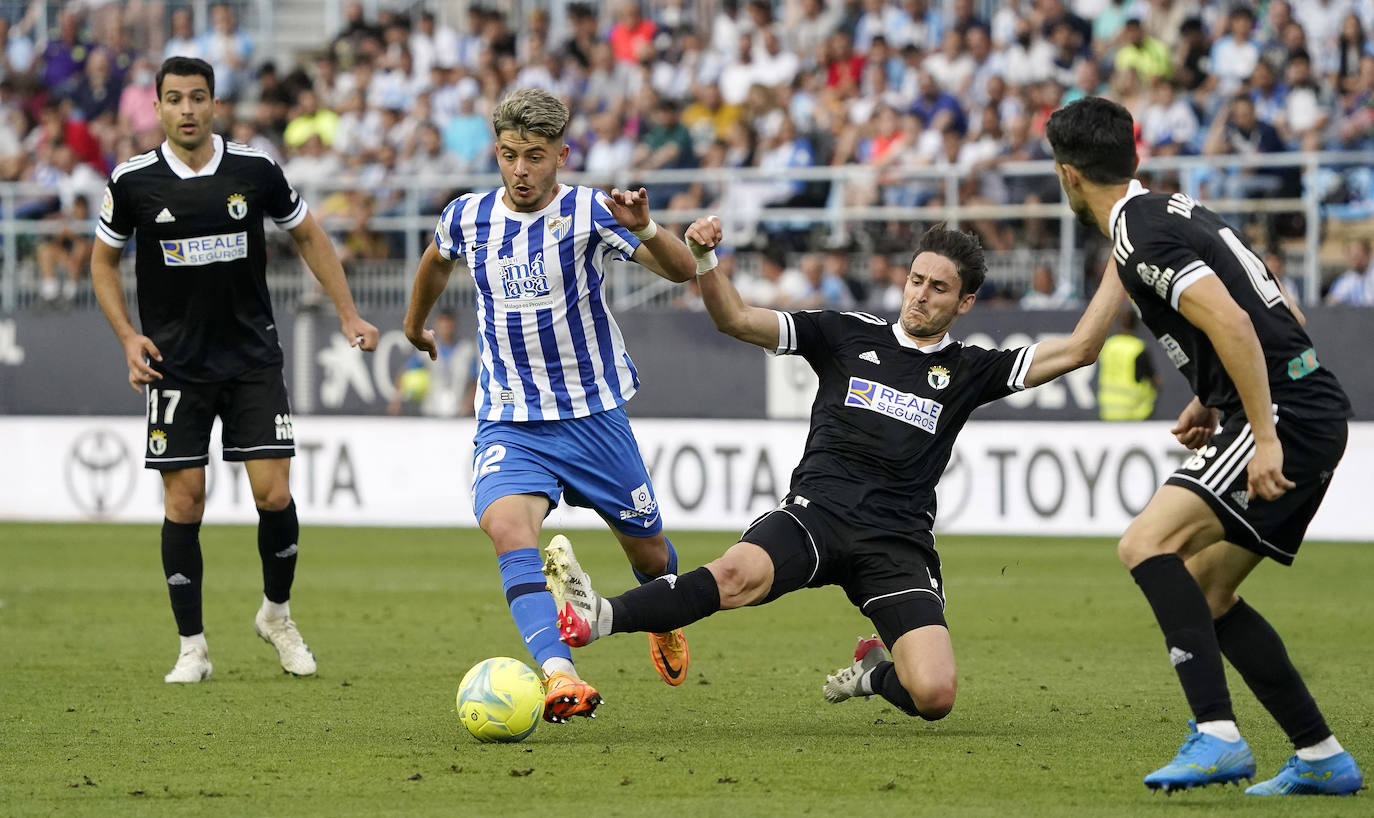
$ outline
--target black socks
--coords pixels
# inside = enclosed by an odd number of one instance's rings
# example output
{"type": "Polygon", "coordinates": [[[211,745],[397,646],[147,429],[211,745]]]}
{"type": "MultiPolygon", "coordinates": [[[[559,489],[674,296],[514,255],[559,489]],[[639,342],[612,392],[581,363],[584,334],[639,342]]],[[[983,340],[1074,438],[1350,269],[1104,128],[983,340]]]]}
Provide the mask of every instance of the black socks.
{"type": "Polygon", "coordinates": [[[161,556],[172,609],[180,636],[191,636],[203,632],[202,600],[203,561],[198,535],[200,523],[176,523],[164,518],[161,534],[161,556]]]}
{"type": "Polygon", "coordinates": [[[297,544],[299,528],[294,499],[281,511],[258,510],[260,520],[258,528],[258,548],[262,563],[264,594],[273,603],[284,603],[289,600],[297,558],[297,544]]]}
{"type": "Polygon", "coordinates": [[[1290,662],[1281,638],[1263,617],[1241,599],[1229,610],[1214,621],[1215,630],[1221,650],[1250,688],[1297,748],[1309,747],[1333,735],[1297,670],[1290,662]]]}
{"type": "Polygon", "coordinates": [[[1207,602],[1200,587],[1176,554],[1163,554],[1146,559],[1130,571],[1151,606],[1169,649],[1169,658],[1176,671],[1196,721],[1234,720],[1217,634],[1207,602]]]}
{"type": "Polygon", "coordinates": [[[686,574],[676,576],[668,574],[604,601],[613,607],[613,633],[638,632],[665,633],[707,617],[720,609],[720,596],[716,580],[707,568],[701,567],[686,574]]]}

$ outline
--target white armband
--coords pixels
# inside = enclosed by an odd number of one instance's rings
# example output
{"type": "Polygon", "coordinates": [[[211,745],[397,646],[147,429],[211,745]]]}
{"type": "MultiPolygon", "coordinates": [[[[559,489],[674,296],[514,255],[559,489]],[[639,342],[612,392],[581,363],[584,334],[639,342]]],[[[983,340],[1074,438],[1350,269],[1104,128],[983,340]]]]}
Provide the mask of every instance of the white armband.
{"type": "Polygon", "coordinates": [[[648,241],[654,237],[658,230],[658,226],[655,221],[651,219],[649,223],[645,228],[635,231],[631,231],[633,235],[642,242],[648,241]]]}

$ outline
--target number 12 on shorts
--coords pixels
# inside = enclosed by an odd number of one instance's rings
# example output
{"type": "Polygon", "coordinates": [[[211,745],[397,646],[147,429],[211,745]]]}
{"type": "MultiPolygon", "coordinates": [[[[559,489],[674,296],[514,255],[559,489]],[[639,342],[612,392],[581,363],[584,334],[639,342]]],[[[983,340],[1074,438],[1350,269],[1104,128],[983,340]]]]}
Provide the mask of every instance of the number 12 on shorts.
{"type": "Polygon", "coordinates": [[[148,396],[148,404],[149,422],[153,424],[164,424],[169,425],[173,424],[175,412],[181,397],[181,390],[169,389],[149,389],[148,396]],[[160,407],[160,398],[165,398],[165,408],[160,407]],[[162,418],[159,422],[159,408],[162,408],[162,418]]]}
{"type": "Polygon", "coordinates": [[[475,454],[473,466],[474,481],[487,474],[500,471],[499,463],[504,459],[506,452],[505,446],[500,444],[494,444],[475,454]]]}

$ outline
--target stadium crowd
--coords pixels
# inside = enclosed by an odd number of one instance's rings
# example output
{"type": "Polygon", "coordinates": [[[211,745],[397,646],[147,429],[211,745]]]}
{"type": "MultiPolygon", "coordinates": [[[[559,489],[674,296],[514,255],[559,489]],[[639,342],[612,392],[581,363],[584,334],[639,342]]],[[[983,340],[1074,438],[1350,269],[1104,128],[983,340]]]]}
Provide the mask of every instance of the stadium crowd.
{"type": "MultiPolygon", "coordinates": [[[[369,218],[392,211],[403,196],[396,179],[494,171],[489,111],[514,87],[543,87],[567,99],[572,109],[569,168],[607,185],[626,169],[757,168],[777,172],[775,181],[654,185],[656,208],[720,208],[726,195],[740,219],[730,243],[763,252],[745,297],[782,306],[884,305],[896,299],[902,268],[879,256],[858,276],[843,255],[767,216],[768,207],[843,204],[939,205],[944,186],[903,174],[914,167],[957,168],[963,204],[1058,201],[1056,179],[997,174],[1002,162],[1049,158],[1043,130],[1052,110],[1083,95],[1108,95],[1137,118],[1141,155],[1272,153],[1299,150],[1374,150],[1374,0],[1263,0],[1258,6],[1174,0],[1041,0],[995,3],[966,0],[726,0],[703,7],[685,0],[613,0],[605,6],[579,3],[519,20],[477,4],[447,26],[432,12],[366,14],[358,2],[345,5],[346,23],[309,58],[289,67],[265,60],[228,5],[213,5],[202,32],[185,6],[138,0],[127,3],[71,3],[50,31],[38,30],[35,2],[19,20],[0,15],[0,179],[42,183],[59,195],[24,200],[16,214],[88,221],[88,194],[117,163],[162,142],[154,109],[154,71],[167,55],[198,56],[214,64],[223,105],[221,132],[277,156],[295,186],[338,181],[356,188],[311,205],[342,226],[335,235],[344,260],[399,258],[397,236],[372,229],[369,218]],[[838,186],[787,179],[787,170],[818,165],[860,165],[873,183],[838,186]]],[[[80,230],[39,241],[35,253],[47,299],[74,294],[90,241],[80,230]]],[[[1202,192],[1210,197],[1299,197],[1302,181],[1296,168],[1209,172],[1202,192]]],[[[1056,246],[1055,223],[1031,220],[973,224],[990,251],[1056,246]]],[[[1374,172],[1365,166],[1325,177],[1323,199],[1357,216],[1374,213],[1374,172]]],[[[1348,247],[1351,267],[1330,296],[1344,303],[1374,304],[1374,268],[1358,239],[1348,247]]],[[[1058,306],[1075,291],[1047,268],[1032,275],[1026,306],[1058,306]]],[[[898,251],[882,239],[908,235],[884,229],[862,239],[869,250],[898,251]]],[[[1264,225],[1268,241],[1302,232],[1281,218],[1264,225]]],[[[446,189],[427,201],[426,212],[437,213],[455,191],[446,189]]]]}

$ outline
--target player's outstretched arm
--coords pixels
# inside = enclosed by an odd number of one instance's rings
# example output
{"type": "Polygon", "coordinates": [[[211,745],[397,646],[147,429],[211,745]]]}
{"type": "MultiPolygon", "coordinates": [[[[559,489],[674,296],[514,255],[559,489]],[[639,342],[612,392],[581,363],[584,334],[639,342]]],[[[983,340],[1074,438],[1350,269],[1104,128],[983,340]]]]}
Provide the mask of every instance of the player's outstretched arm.
{"type": "Polygon", "coordinates": [[[341,330],[352,346],[357,346],[366,351],[372,351],[377,348],[379,333],[376,327],[365,320],[359,315],[347,284],[345,274],[330,239],[311,214],[307,213],[303,221],[289,231],[302,257],[313,274],[323,287],[333,303],[341,323],[341,330]]]}
{"type": "Polygon", "coordinates": [[[425,323],[434,305],[444,290],[456,262],[446,259],[440,252],[436,244],[430,242],[423,254],[418,267],[403,323],[403,330],[408,340],[420,351],[428,354],[431,360],[437,360],[437,348],[434,331],[425,328],[425,323]]]}
{"type": "Polygon", "coordinates": [[[1266,363],[1262,347],[1249,316],[1233,299],[1223,283],[1213,274],[1197,280],[1179,295],[1179,313],[1207,336],[1238,393],[1255,441],[1255,453],[1247,468],[1249,496],[1275,500],[1295,484],[1282,475],[1283,455],[1275,427],[1266,363]]]}
{"type": "Polygon", "coordinates": [[[779,342],[779,323],[775,311],[745,304],[729,277],[717,271],[714,249],[721,243],[723,233],[719,219],[715,216],[708,216],[691,223],[686,232],[687,246],[695,260],[694,269],[698,271],[698,281],[704,304],[718,330],[729,335],[772,351],[777,349],[779,342]]]}
{"type": "Polygon", "coordinates": [[[1036,347],[1031,366],[1024,381],[1027,387],[1036,386],[1091,363],[1096,360],[1115,320],[1125,293],[1117,272],[1115,260],[1109,259],[1098,289],[1070,336],[1042,341],[1036,347]]]}
{"type": "Polygon", "coordinates": [[[123,248],[114,248],[99,239],[92,243],[91,272],[92,284],[97,300],[123,348],[129,371],[129,384],[137,392],[141,392],[144,385],[163,377],[149,365],[148,359],[161,360],[162,356],[152,340],[138,332],[131,323],[126,305],[118,267],[123,248]]]}
{"type": "Polygon", "coordinates": [[[612,189],[608,206],[609,211],[619,224],[634,233],[642,242],[631,257],[634,261],[668,280],[680,283],[691,280],[697,273],[694,258],[684,243],[667,231],[659,230],[650,217],[648,192],[642,187],[637,190],[626,190],[612,189]]]}

